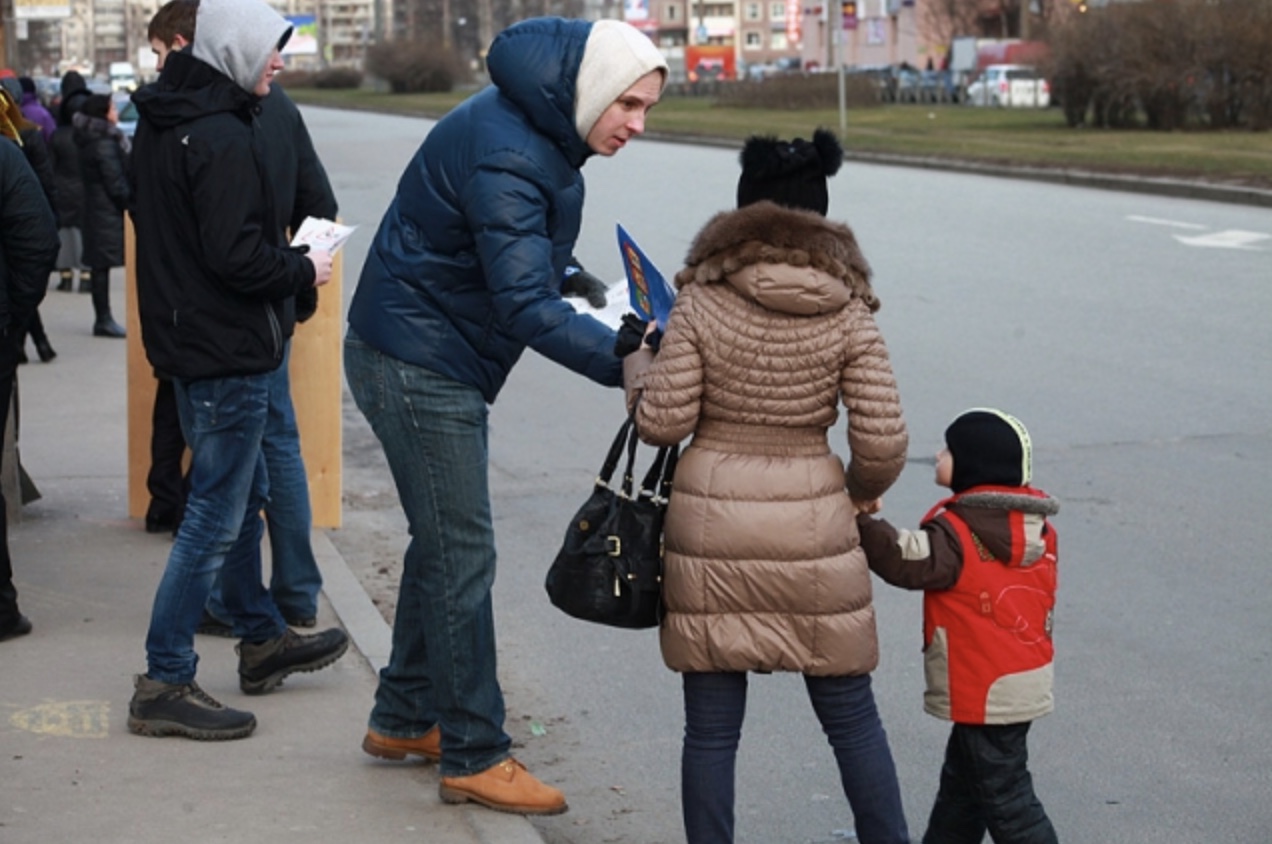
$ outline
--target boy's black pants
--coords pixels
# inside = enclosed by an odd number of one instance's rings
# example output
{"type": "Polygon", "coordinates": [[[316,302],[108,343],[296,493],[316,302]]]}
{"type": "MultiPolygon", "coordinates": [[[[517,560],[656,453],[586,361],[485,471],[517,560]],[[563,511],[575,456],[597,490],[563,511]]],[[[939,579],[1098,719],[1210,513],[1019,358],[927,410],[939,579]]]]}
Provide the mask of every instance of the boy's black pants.
{"type": "Polygon", "coordinates": [[[977,725],[955,724],[951,732],[941,773],[939,790],[922,844],[980,844],[988,831],[994,844],[1057,844],[1056,833],[1033,789],[1032,779],[1027,769],[1028,754],[1026,741],[1030,722],[1010,725],[977,725]]]}

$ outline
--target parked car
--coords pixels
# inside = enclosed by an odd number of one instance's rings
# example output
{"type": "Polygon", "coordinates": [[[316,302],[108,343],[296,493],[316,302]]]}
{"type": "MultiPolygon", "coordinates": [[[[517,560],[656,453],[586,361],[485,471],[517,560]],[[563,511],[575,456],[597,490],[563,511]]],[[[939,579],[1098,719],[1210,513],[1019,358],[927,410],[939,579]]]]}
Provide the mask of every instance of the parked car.
{"type": "Polygon", "coordinates": [[[969,105],[1001,107],[1029,107],[1046,108],[1050,101],[1050,89],[1048,83],[1032,65],[988,65],[979,77],[967,86],[966,101],[969,105]]]}
{"type": "Polygon", "coordinates": [[[54,99],[60,96],[60,78],[47,76],[38,76],[33,78],[39,100],[47,107],[52,103],[54,99]]]}
{"type": "Polygon", "coordinates": [[[895,101],[903,103],[919,103],[921,98],[921,72],[909,65],[903,64],[892,68],[895,90],[895,101]]]}
{"type": "Polygon", "coordinates": [[[138,80],[135,68],[130,62],[111,62],[109,68],[109,84],[113,92],[131,92],[138,87],[138,80]]]}
{"type": "Polygon", "coordinates": [[[130,139],[135,132],[138,119],[138,111],[129,94],[120,92],[112,95],[118,117],[117,127],[130,139]]]}
{"type": "Polygon", "coordinates": [[[919,73],[911,66],[904,63],[900,65],[861,65],[848,68],[846,72],[851,75],[863,76],[871,81],[875,87],[877,98],[883,103],[917,101],[918,93],[919,73]]]}
{"type": "Polygon", "coordinates": [[[921,72],[921,78],[919,84],[919,101],[926,103],[954,103],[959,101],[959,87],[951,71],[947,70],[926,70],[921,72]]]}
{"type": "Polygon", "coordinates": [[[801,61],[799,57],[783,57],[768,63],[747,64],[742,77],[748,80],[757,81],[775,76],[801,72],[801,61]]]}

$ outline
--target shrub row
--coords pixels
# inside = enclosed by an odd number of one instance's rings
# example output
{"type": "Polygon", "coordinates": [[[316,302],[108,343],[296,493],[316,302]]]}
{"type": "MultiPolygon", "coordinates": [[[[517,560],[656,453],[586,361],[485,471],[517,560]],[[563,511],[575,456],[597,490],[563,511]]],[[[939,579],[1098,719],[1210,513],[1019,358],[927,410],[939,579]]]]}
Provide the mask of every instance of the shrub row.
{"type": "Polygon", "coordinates": [[[1156,0],[1144,3],[1114,3],[1074,16],[1051,30],[1051,55],[1046,70],[1070,126],[1124,127],[1144,125],[1161,131],[1192,127],[1268,129],[1272,124],[1272,5],[1268,0],[1156,0]]]}
{"type": "Polygon", "coordinates": [[[306,88],[351,89],[360,87],[363,80],[363,73],[355,68],[349,67],[333,67],[316,71],[290,70],[278,75],[277,80],[284,88],[306,88]]]}
{"type": "Polygon", "coordinates": [[[393,93],[447,92],[459,84],[469,81],[469,70],[452,49],[444,47],[439,43],[404,40],[392,40],[373,45],[367,52],[366,67],[368,72],[386,81],[393,93]]]}
{"type": "MultiPolygon", "coordinates": [[[[737,108],[756,108],[782,110],[820,109],[835,108],[838,104],[838,75],[831,73],[777,75],[760,80],[727,82],[710,84],[706,95],[714,96],[719,105],[737,108]]],[[[878,106],[879,100],[875,83],[869,79],[859,75],[848,75],[845,79],[845,105],[854,108],[878,106]]]]}

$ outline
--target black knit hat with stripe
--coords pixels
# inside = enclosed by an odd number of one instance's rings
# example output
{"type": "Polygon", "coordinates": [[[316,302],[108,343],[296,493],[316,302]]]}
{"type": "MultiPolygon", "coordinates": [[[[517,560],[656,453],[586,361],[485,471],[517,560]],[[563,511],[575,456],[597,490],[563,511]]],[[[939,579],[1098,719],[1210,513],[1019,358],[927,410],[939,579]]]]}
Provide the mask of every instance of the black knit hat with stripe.
{"type": "Polygon", "coordinates": [[[951,454],[953,464],[950,488],[955,494],[980,485],[1027,486],[1031,479],[1032,450],[1029,434],[1021,422],[1013,416],[992,408],[976,408],[964,412],[953,421],[945,431],[945,442],[951,454]]]}

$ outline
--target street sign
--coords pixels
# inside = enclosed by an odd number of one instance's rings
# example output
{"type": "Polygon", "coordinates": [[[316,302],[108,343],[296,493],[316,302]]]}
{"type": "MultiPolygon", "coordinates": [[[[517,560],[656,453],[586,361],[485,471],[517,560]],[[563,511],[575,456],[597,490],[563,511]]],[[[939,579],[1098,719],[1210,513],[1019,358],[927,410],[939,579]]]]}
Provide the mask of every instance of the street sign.
{"type": "Polygon", "coordinates": [[[842,4],[841,8],[842,14],[842,28],[848,30],[856,29],[858,21],[857,0],[842,0],[842,4]]]}

